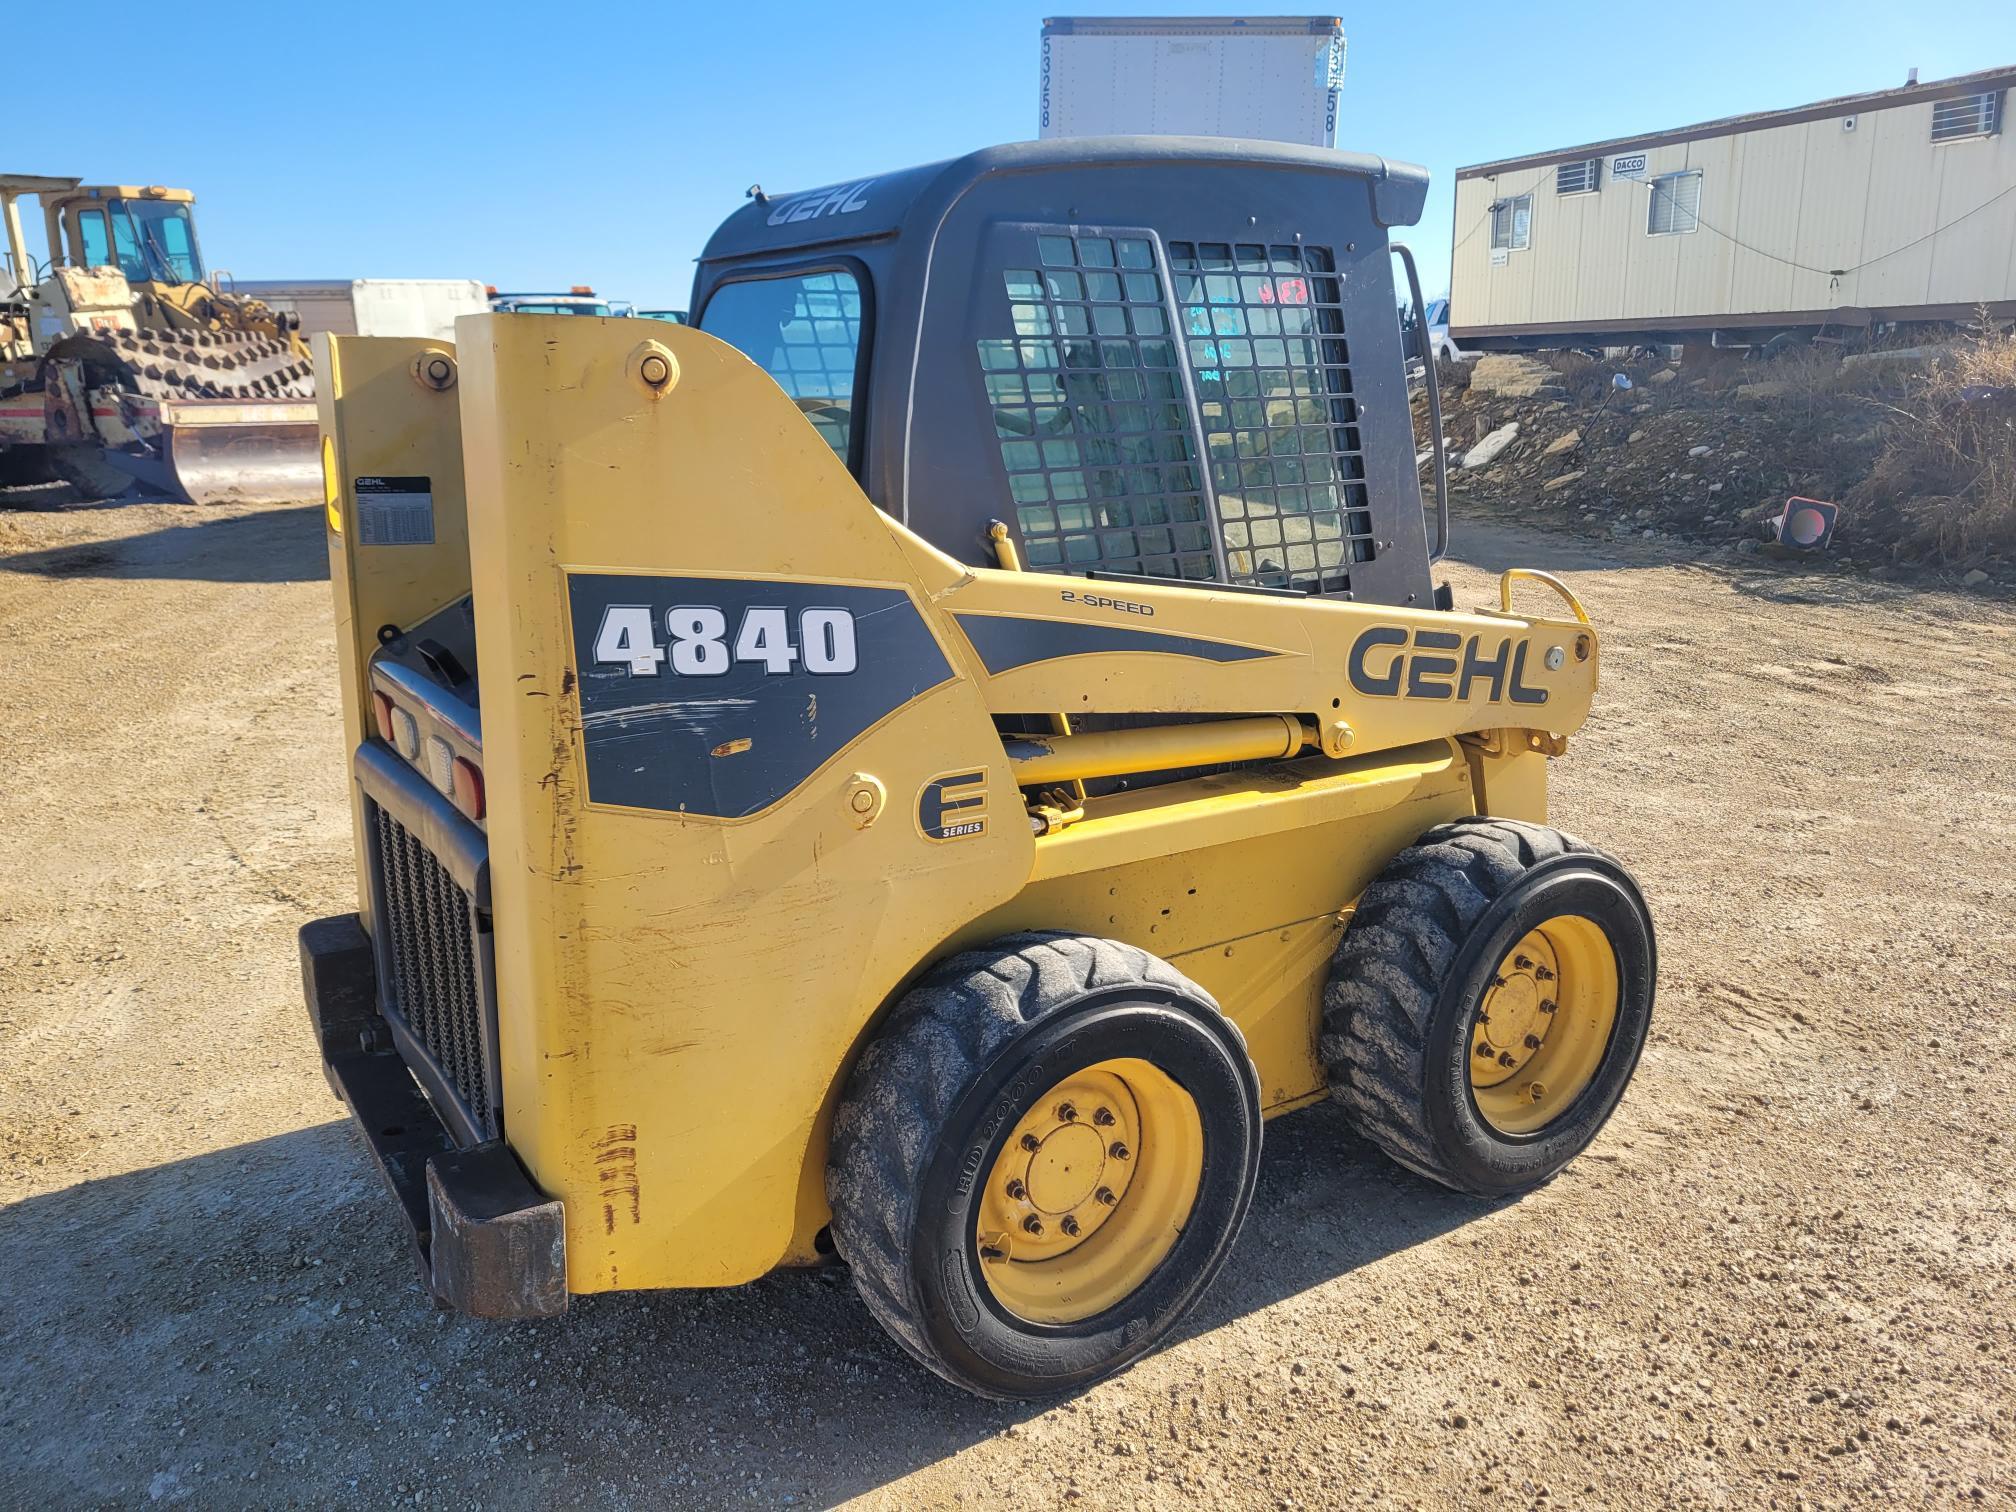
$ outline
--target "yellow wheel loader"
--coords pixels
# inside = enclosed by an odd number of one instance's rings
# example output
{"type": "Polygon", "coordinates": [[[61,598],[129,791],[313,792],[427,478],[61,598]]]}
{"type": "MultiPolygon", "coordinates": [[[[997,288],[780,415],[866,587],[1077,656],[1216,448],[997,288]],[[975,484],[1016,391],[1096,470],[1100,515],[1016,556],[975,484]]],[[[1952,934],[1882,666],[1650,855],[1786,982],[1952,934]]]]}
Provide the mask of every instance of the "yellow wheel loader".
{"type": "Polygon", "coordinates": [[[156,186],[84,186],[75,178],[0,175],[0,216],[4,216],[9,270],[0,281],[0,482],[29,482],[59,477],[88,499],[116,497],[135,487],[191,501],[313,499],[316,492],[316,422],[309,351],[288,320],[258,301],[223,292],[207,281],[187,191],[156,186]],[[27,249],[18,204],[24,194],[40,198],[52,264],[41,277],[27,249]]]}
{"type": "Polygon", "coordinates": [[[1655,937],[1638,889],[1617,860],[1547,825],[1546,766],[1588,716],[1601,650],[1587,614],[1553,579],[1463,611],[1432,575],[1448,519],[1438,463],[1432,550],[1411,432],[1389,231],[1419,216],[1425,173],[1356,154],[1221,140],[1121,138],[1023,144],[784,198],[755,192],[701,259],[690,328],[582,318],[464,317],[453,344],[338,337],[317,348],[329,526],[361,907],[302,931],[305,994],[327,1073],[399,1201],[433,1295],[477,1316],[542,1316],[597,1291],[726,1285],[839,1256],[873,1314],[917,1361],[974,1393],[1023,1398],[1082,1386],[1155,1348],[1225,1265],[1253,1196],[1265,1120],[1330,1096],[1394,1160],[1463,1192],[1502,1197],[1553,1178],[1610,1117],[1644,1046],[1654,993],[1655,937]]]}

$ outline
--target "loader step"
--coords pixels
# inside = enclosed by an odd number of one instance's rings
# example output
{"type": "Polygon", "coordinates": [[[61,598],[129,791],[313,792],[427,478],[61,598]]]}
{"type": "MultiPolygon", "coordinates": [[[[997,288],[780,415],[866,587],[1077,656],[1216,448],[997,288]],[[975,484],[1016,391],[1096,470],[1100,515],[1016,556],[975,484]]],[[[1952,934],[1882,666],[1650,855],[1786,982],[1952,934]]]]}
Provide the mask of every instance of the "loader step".
{"type": "Polygon", "coordinates": [[[304,992],[330,1087],[349,1109],[374,1164],[399,1205],[423,1283],[438,1301],[472,1316],[498,1318],[548,1317],[565,1311],[567,1296],[562,1205],[537,1190],[507,1145],[497,1139],[460,1150],[377,1020],[371,948],[355,915],[314,921],[300,931],[304,992]]]}

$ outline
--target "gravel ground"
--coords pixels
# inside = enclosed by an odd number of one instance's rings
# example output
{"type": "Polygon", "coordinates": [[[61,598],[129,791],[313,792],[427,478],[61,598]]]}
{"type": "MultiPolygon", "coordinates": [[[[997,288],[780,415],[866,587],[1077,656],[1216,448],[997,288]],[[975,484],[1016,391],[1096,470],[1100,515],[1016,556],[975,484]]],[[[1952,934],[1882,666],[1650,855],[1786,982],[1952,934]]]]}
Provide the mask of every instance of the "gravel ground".
{"type": "MultiPolygon", "coordinates": [[[[317,1072],[299,1002],[294,929],[354,903],[322,538],[315,511],[146,507],[0,515],[0,635],[8,681],[0,871],[0,1505],[788,1505],[1332,1505],[2011,1505],[2016,1496],[2016,1229],[2010,1181],[2016,968],[2016,613],[2007,604],[1721,558],[1706,563],[1477,525],[1458,535],[1472,562],[1566,569],[1609,639],[1598,714],[1557,771],[1556,821],[1620,852],[1640,874],[1662,930],[1662,994],[1635,1088],[1597,1144],[1552,1185],[1516,1203],[1478,1204],[1389,1168],[1325,1108],[1270,1125],[1262,1189],[1230,1267],[1181,1338],[1114,1382],[1042,1408],[976,1403],[909,1365],[850,1296],[844,1270],[781,1275],[732,1291],[586,1299],[562,1321],[481,1325],[434,1311],[416,1286],[393,1212],[317,1072]]],[[[1489,579],[1455,568],[1459,601],[1481,600],[1489,579]]]]}

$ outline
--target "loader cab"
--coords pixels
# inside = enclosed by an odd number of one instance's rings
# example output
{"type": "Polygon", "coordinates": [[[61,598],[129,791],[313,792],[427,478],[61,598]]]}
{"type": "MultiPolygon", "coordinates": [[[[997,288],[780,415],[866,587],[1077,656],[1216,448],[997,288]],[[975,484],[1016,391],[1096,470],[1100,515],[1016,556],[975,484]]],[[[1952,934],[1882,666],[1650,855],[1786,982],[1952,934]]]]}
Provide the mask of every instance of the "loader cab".
{"type": "Polygon", "coordinates": [[[1022,565],[1043,572],[1220,583],[1399,604],[1434,601],[1387,238],[1421,213],[1426,172],[1364,155],[1278,144],[1146,137],[1040,141],[988,149],[959,159],[783,196],[758,190],[709,240],[693,288],[694,324],[740,349],[778,381],[879,507],[965,563],[997,565],[989,523],[1003,521],[1022,565]]]}
{"type": "Polygon", "coordinates": [[[49,243],[55,261],[74,268],[117,267],[130,284],[156,283],[174,285],[203,283],[206,274],[192,213],[194,197],[190,191],[153,186],[83,186],[61,196],[44,199],[49,243]]]}

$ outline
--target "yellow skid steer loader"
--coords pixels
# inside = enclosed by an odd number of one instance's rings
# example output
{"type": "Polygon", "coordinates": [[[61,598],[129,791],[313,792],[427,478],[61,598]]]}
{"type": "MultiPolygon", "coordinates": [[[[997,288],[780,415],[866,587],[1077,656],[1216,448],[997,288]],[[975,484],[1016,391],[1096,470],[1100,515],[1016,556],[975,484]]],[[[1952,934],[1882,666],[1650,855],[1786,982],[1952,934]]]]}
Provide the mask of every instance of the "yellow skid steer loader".
{"type": "Polygon", "coordinates": [[[1546,825],[1546,767],[1590,711],[1599,636],[1561,584],[1539,615],[1499,602],[1459,612],[1435,583],[1407,400],[1388,231],[1419,216],[1424,173],[1355,154],[1194,139],[1028,143],[782,199],[755,194],[708,246],[688,328],[580,318],[467,316],[449,343],[320,337],[318,386],[361,907],[302,931],[305,992],[327,1073],[400,1201],[433,1294],[477,1316],[542,1316],[595,1291],[728,1285],[839,1255],[871,1311],[918,1361],[972,1392],[1018,1398],[1081,1386],[1155,1348],[1223,1266],[1252,1199],[1265,1119],[1330,1096],[1396,1161],[1465,1192],[1503,1196],[1550,1179],[1595,1136],[1625,1091],[1650,1023],[1656,952],[1640,892],[1618,861],[1546,825]]]}

